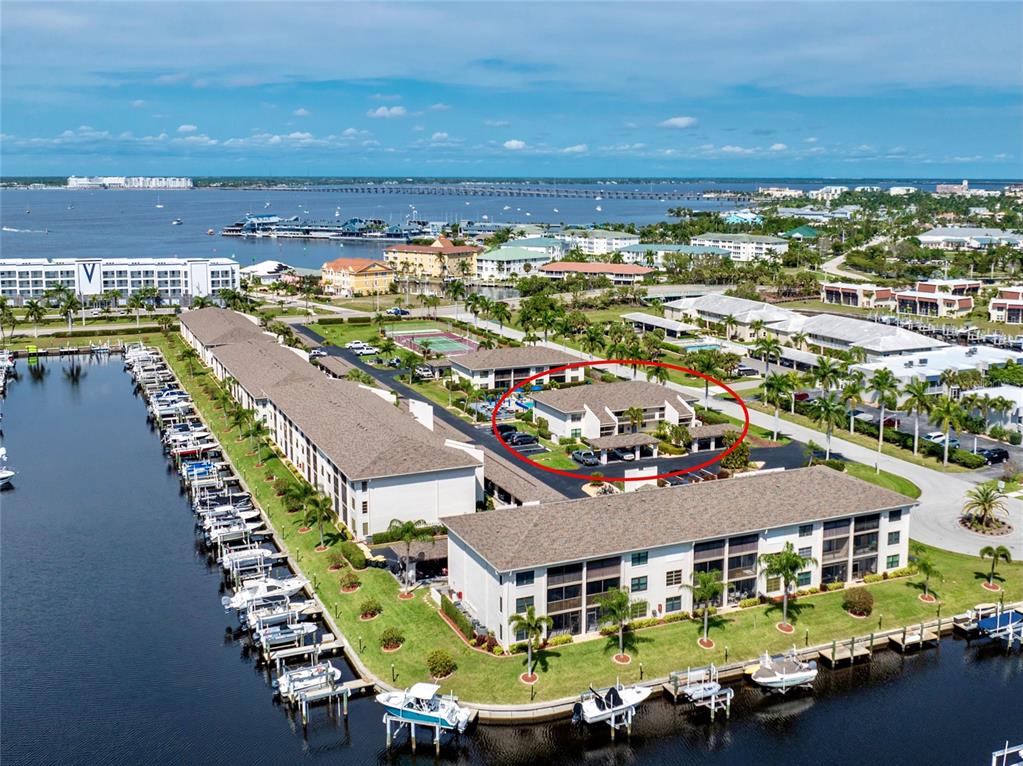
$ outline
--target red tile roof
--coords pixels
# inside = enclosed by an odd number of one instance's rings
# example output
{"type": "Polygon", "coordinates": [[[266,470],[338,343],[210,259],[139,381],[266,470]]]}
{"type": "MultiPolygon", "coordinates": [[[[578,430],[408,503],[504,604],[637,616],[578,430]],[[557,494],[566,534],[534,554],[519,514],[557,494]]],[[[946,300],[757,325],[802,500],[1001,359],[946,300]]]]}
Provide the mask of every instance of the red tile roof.
{"type": "Polygon", "coordinates": [[[430,245],[413,245],[409,244],[393,245],[386,248],[384,252],[405,253],[417,253],[454,255],[478,253],[483,251],[482,247],[468,245],[456,246],[448,239],[444,237],[439,237],[430,245]]]}

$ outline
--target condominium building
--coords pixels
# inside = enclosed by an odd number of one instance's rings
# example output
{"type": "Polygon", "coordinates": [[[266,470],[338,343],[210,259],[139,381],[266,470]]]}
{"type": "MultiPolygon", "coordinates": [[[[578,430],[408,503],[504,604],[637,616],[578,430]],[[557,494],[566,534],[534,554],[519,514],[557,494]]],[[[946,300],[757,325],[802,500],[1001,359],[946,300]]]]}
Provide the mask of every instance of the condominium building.
{"type": "Polygon", "coordinates": [[[901,313],[922,316],[941,317],[961,317],[969,314],[974,308],[974,296],[978,293],[981,286],[980,281],[966,280],[929,280],[917,282],[913,289],[895,291],[894,296],[897,311],[901,313]]]}
{"type": "Polygon", "coordinates": [[[510,618],[531,608],[553,620],[548,634],[596,635],[600,627],[599,596],[612,588],[628,589],[634,618],[657,617],[694,610],[690,586],[695,572],[717,571],[726,585],[720,605],[732,605],[749,596],[780,596],[783,587],[779,578],[765,575],[759,556],[780,552],[787,543],[813,562],[796,576],[796,588],[818,587],[828,583],[862,580],[868,574],[889,572],[908,565],[911,509],[917,504],[909,498],[823,466],[817,466],[645,492],[631,492],[443,519],[448,529],[448,578],[452,596],[506,647],[525,637],[511,629],[510,618]]]}
{"type": "Polygon", "coordinates": [[[654,269],[635,264],[619,263],[557,261],[546,264],[540,268],[539,272],[550,279],[562,280],[574,275],[597,276],[607,277],[614,285],[631,285],[641,283],[646,276],[654,273],[654,269]]]}
{"type": "Polygon", "coordinates": [[[796,199],[804,196],[805,192],[800,189],[785,187],[759,187],[757,190],[757,195],[773,199],[796,199]]]}
{"type": "Polygon", "coordinates": [[[989,317],[990,321],[1012,324],[1023,324],[1023,286],[1014,286],[999,289],[997,297],[991,299],[989,306],[989,317]]]}
{"type": "MultiPolygon", "coordinates": [[[[552,369],[580,361],[581,359],[566,353],[542,346],[523,346],[498,348],[473,352],[450,357],[452,375],[468,381],[476,388],[488,390],[507,390],[534,376],[547,372],[552,369]]],[[[578,383],[584,380],[586,368],[578,367],[538,378],[534,385],[545,385],[553,381],[559,383],[578,383]]]]}
{"type": "Polygon", "coordinates": [[[981,250],[999,245],[1005,245],[1016,248],[1023,248],[1023,235],[994,228],[966,227],[937,227],[929,230],[917,236],[921,246],[945,250],[981,250]]]}
{"type": "Polygon", "coordinates": [[[617,252],[625,247],[639,243],[639,235],[627,232],[602,229],[566,229],[550,235],[563,241],[570,250],[575,249],[587,255],[607,255],[617,252]]]}
{"type": "Polygon", "coordinates": [[[638,264],[660,270],[665,268],[667,260],[676,260],[688,265],[710,258],[726,259],[731,257],[731,253],[723,248],[695,245],[685,245],[665,243],[645,243],[632,245],[622,248],[619,252],[623,263],[638,264]]]}
{"type": "Polygon", "coordinates": [[[919,188],[912,186],[893,186],[888,189],[888,194],[891,196],[906,196],[917,192],[919,188]]]}
{"type": "Polygon", "coordinates": [[[894,308],[893,289],[872,284],[864,284],[837,282],[822,283],[821,287],[820,300],[826,303],[868,309],[894,308]]]}
{"type": "Polygon", "coordinates": [[[552,433],[560,438],[583,438],[592,439],[653,429],[659,423],[694,425],[696,418],[694,409],[681,394],[658,384],[641,381],[620,381],[542,391],[531,395],[535,403],[534,417],[545,417],[552,433]],[[635,408],[644,412],[641,422],[635,422],[625,413],[635,408]]]}
{"type": "Polygon", "coordinates": [[[481,279],[496,280],[523,277],[536,272],[541,267],[552,260],[553,256],[546,252],[512,246],[506,246],[478,255],[476,260],[477,278],[481,279]]]}
{"type": "Polygon", "coordinates": [[[809,191],[807,196],[811,199],[830,201],[836,199],[843,194],[849,192],[849,187],[833,185],[829,185],[821,188],[809,191]]]}
{"type": "Polygon", "coordinates": [[[384,252],[384,259],[399,279],[404,277],[429,279],[434,280],[472,278],[476,276],[476,258],[484,249],[474,245],[456,245],[445,237],[438,237],[429,245],[400,244],[387,247],[384,252]]]}
{"type": "Polygon", "coordinates": [[[185,177],[122,177],[118,176],[84,177],[72,176],[67,178],[67,188],[72,189],[135,189],[176,190],[193,188],[193,179],[185,177]]]}
{"type": "Polygon", "coordinates": [[[395,407],[392,392],[346,380],[330,378],[291,349],[280,345],[247,317],[224,309],[208,308],[181,314],[181,335],[220,380],[230,379],[233,396],[243,406],[255,410],[270,430],[270,439],[308,482],[331,499],[338,519],[360,540],[387,529],[392,520],[423,520],[433,525],[441,517],[475,512],[477,501],[483,500],[484,454],[478,447],[442,436],[432,430],[432,417],[414,413],[430,407],[425,402],[406,410],[395,407]]]}
{"type": "Polygon", "coordinates": [[[912,380],[922,380],[928,384],[930,394],[949,394],[958,399],[959,389],[954,385],[948,390],[941,376],[946,370],[965,371],[977,371],[984,375],[993,367],[1001,367],[1011,362],[1017,364],[1023,363],[1023,351],[981,345],[969,346],[949,345],[944,347],[915,353],[907,353],[869,361],[865,363],[854,365],[851,369],[863,372],[867,379],[883,368],[892,373],[902,388],[912,380]]]}
{"type": "Polygon", "coordinates": [[[562,258],[566,250],[565,242],[553,237],[537,236],[508,240],[507,246],[514,247],[535,252],[549,255],[552,260],[556,260],[562,258]]]}
{"type": "Polygon", "coordinates": [[[716,233],[705,233],[691,238],[691,244],[718,248],[728,251],[731,255],[732,260],[739,262],[748,262],[758,260],[773,260],[788,252],[789,242],[783,238],[763,235],[716,233]]]}
{"type": "Polygon", "coordinates": [[[240,266],[229,258],[52,258],[0,258],[0,294],[16,303],[42,298],[47,291],[59,286],[65,286],[81,299],[95,298],[116,290],[122,302],[143,288],[156,288],[165,303],[186,305],[191,298],[216,296],[222,290],[240,288],[240,266]]]}
{"type": "Polygon", "coordinates": [[[326,292],[333,295],[348,297],[387,294],[394,282],[394,270],[382,261],[364,258],[340,258],[323,264],[321,271],[321,280],[326,292]]]}

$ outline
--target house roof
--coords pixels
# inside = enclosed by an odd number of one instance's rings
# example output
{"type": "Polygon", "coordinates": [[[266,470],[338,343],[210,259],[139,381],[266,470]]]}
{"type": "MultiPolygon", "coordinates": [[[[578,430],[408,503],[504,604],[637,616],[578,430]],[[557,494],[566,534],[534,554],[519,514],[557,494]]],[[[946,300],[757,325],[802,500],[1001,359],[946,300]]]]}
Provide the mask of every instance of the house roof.
{"type": "Polygon", "coordinates": [[[654,269],[636,264],[618,264],[598,262],[580,262],[558,261],[556,262],[548,263],[540,267],[540,271],[551,272],[567,272],[578,273],[601,274],[644,275],[653,273],[654,269]]]}
{"type": "Polygon", "coordinates": [[[352,273],[358,273],[370,268],[377,268],[385,270],[389,272],[393,272],[392,268],[382,261],[366,258],[356,258],[340,258],[324,263],[322,267],[322,271],[346,271],[352,273]]]}
{"type": "Polygon", "coordinates": [[[532,261],[541,260],[550,260],[551,256],[546,253],[533,250],[529,250],[522,247],[501,247],[501,248],[485,253],[479,255],[477,260],[486,261],[500,261],[505,262],[509,261],[528,260],[532,261]]]}
{"type": "Polygon", "coordinates": [[[460,355],[453,359],[452,366],[473,370],[483,370],[526,367],[551,367],[582,361],[580,357],[543,346],[522,346],[520,347],[509,347],[481,350],[460,355]]]}
{"type": "Polygon", "coordinates": [[[509,246],[522,247],[539,247],[564,249],[564,241],[551,237],[527,237],[523,238],[513,239],[508,241],[509,246]]]}
{"type": "Polygon", "coordinates": [[[458,538],[488,562],[496,571],[505,572],[716,538],[805,523],[916,505],[914,500],[823,466],[816,466],[639,493],[633,492],[444,518],[450,538],[458,538]]]}
{"type": "Polygon", "coordinates": [[[794,312],[762,302],[720,294],[708,294],[699,297],[685,298],[666,303],[665,307],[682,311],[691,310],[702,311],[722,316],[733,315],[741,324],[748,324],[757,319],[767,322],[781,321],[791,316],[795,316],[794,312]]]}
{"type": "Polygon", "coordinates": [[[214,307],[199,309],[180,313],[180,323],[192,333],[200,343],[207,347],[228,342],[237,342],[250,338],[262,337],[269,338],[250,317],[235,311],[214,307]]]}
{"type": "Polygon", "coordinates": [[[729,251],[717,247],[700,245],[689,245],[662,243],[640,243],[621,248],[620,252],[641,254],[650,253],[676,253],[700,255],[729,255],[729,251]]]}
{"type": "Polygon", "coordinates": [[[639,235],[625,231],[619,231],[596,228],[591,229],[579,228],[568,228],[561,231],[561,235],[569,237],[582,238],[597,238],[620,239],[624,238],[633,239],[639,239],[639,235]]]}
{"type": "Polygon", "coordinates": [[[820,336],[881,353],[902,351],[926,350],[948,346],[947,343],[902,328],[844,316],[821,314],[810,317],[794,314],[786,321],[770,325],[769,330],[786,333],[800,332],[813,336],[820,336]]]}
{"type": "Polygon", "coordinates": [[[580,412],[587,406],[596,413],[606,409],[615,412],[622,411],[631,407],[650,408],[662,406],[665,402],[678,403],[685,400],[680,393],[655,383],[636,380],[576,386],[537,392],[530,395],[535,401],[560,412],[580,412]]]}
{"type": "Polygon", "coordinates": [[[814,228],[805,224],[782,233],[780,236],[786,238],[817,239],[819,232],[814,228]]]}
{"type": "Polygon", "coordinates": [[[605,449],[607,450],[640,446],[648,446],[660,443],[659,439],[649,434],[639,432],[634,433],[626,433],[603,437],[595,438],[588,440],[591,447],[598,449],[605,449]]]}
{"type": "Polygon", "coordinates": [[[305,359],[289,349],[278,345],[272,338],[264,335],[260,338],[251,338],[241,342],[225,344],[212,350],[214,356],[240,385],[254,397],[265,398],[274,386],[297,383],[323,377],[321,373],[305,359]]]}
{"type": "Polygon", "coordinates": [[[629,322],[638,323],[676,332],[681,333],[693,332],[699,329],[696,325],[682,322],[642,312],[629,312],[621,315],[622,319],[629,322]]]}
{"type": "Polygon", "coordinates": [[[396,244],[385,248],[385,253],[406,253],[429,254],[460,255],[467,255],[482,252],[482,247],[471,245],[456,246],[448,239],[444,237],[438,237],[431,245],[396,244]]]}

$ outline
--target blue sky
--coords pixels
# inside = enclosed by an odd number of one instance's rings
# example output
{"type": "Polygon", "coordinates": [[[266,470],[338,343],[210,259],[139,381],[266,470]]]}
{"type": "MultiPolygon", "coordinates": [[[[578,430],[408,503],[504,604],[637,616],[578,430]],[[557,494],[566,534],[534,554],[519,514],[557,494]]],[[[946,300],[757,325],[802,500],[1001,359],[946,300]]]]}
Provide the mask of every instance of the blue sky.
{"type": "Polygon", "coordinates": [[[3,78],[0,88],[0,157],[3,174],[378,175],[544,176],[1023,177],[1023,3],[948,2],[466,3],[185,2],[63,3],[4,1],[0,20],[3,78]]]}

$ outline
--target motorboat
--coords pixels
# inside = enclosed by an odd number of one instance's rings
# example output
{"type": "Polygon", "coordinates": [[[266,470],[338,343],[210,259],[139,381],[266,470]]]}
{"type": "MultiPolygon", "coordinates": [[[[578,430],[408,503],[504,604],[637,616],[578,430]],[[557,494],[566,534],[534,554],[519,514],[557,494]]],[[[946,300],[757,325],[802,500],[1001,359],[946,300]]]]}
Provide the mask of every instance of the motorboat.
{"type": "Polygon", "coordinates": [[[721,689],[721,685],[718,680],[717,668],[713,664],[706,668],[691,669],[687,672],[685,683],[679,686],[678,694],[691,701],[699,701],[716,695],[721,689]]]}
{"type": "Polygon", "coordinates": [[[298,622],[273,625],[254,631],[254,638],[266,647],[280,646],[281,644],[300,643],[305,637],[313,634],[319,629],[315,623],[307,622],[298,622]]]}
{"type": "Polygon", "coordinates": [[[297,622],[309,607],[315,603],[310,600],[299,602],[292,602],[288,599],[276,599],[270,601],[252,605],[242,614],[240,620],[246,627],[256,630],[265,628],[276,624],[297,622]]]}
{"type": "Polygon", "coordinates": [[[433,684],[420,682],[405,690],[380,693],[376,697],[377,702],[384,706],[387,713],[403,722],[428,724],[439,727],[443,730],[454,730],[464,732],[470,720],[470,710],[459,705],[454,697],[445,698],[439,694],[440,686],[433,684]]]}
{"type": "Polygon", "coordinates": [[[291,577],[284,579],[266,578],[249,582],[244,587],[240,588],[231,596],[225,596],[221,600],[225,609],[243,610],[249,605],[263,599],[274,597],[289,597],[299,592],[309,584],[305,577],[291,577]]]}
{"type": "Polygon", "coordinates": [[[6,464],[7,460],[7,451],[5,447],[0,447],[0,489],[5,489],[11,486],[11,481],[16,474],[14,470],[7,468],[6,464]]]}
{"type": "Polygon", "coordinates": [[[283,672],[274,682],[275,687],[282,698],[287,699],[293,699],[303,692],[326,687],[331,687],[340,683],[342,678],[342,671],[329,661],[319,663],[309,666],[297,668],[283,672]]]}
{"type": "Polygon", "coordinates": [[[818,674],[818,669],[815,661],[802,661],[794,649],[783,655],[771,656],[765,652],[758,665],[751,674],[751,679],[760,686],[785,693],[791,688],[811,684],[816,678],[818,674]]]}
{"type": "Polygon", "coordinates": [[[181,225],[183,222],[181,218],[176,218],[172,220],[171,224],[174,225],[181,225]]]}
{"type": "Polygon", "coordinates": [[[573,721],[590,724],[607,721],[615,723],[619,720],[631,720],[637,706],[651,695],[650,687],[635,685],[627,687],[619,683],[609,688],[600,691],[590,688],[590,692],[580,703],[576,703],[573,713],[573,721]]]}

